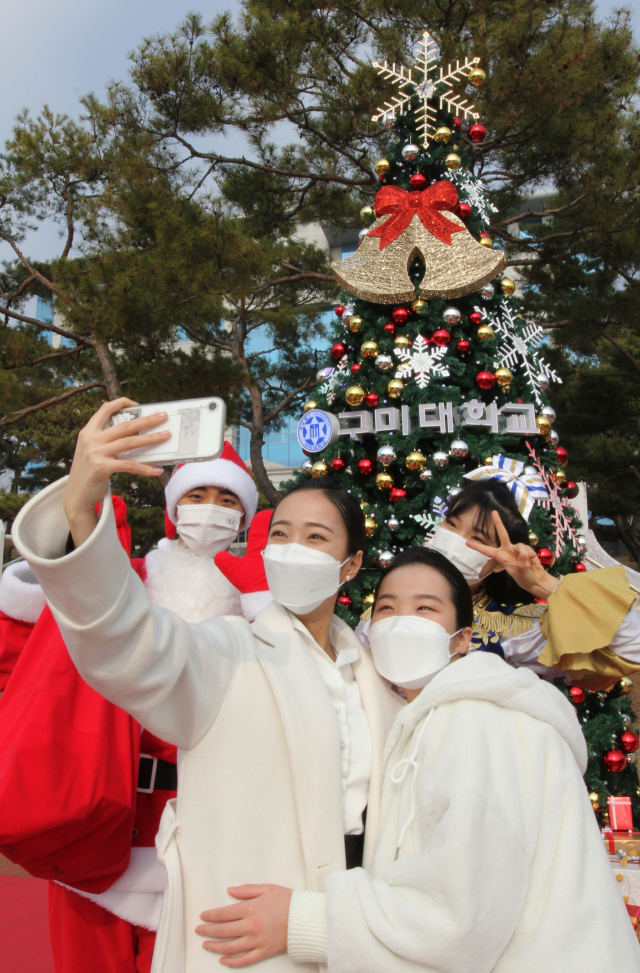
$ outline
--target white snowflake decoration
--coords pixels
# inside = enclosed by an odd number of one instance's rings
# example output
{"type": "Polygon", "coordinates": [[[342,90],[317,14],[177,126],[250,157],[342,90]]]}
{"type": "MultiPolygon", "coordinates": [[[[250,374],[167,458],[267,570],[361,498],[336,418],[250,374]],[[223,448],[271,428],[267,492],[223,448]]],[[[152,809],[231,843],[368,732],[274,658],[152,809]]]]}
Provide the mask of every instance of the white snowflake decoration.
{"type": "Polygon", "coordinates": [[[498,211],[496,206],[488,200],[485,189],[480,181],[469,170],[462,168],[444,177],[452,181],[458,190],[463,190],[466,196],[466,200],[481,217],[485,225],[491,225],[491,214],[498,211]]]}
{"type": "Polygon", "coordinates": [[[421,514],[413,515],[413,519],[425,530],[426,538],[424,539],[429,539],[442,521],[442,516],[437,515],[435,516],[429,512],[425,511],[421,514]]]}
{"type": "Polygon", "coordinates": [[[400,92],[376,112],[371,120],[389,122],[406,109],[415,93],[420,97],[422,104],[416,115],[424,146],[428,147],[429,137],[435,133],[437,112],[432,103],[437,101],[440,111],[445,103],[448,111],[458,117],[478,119],[480,115],[474,111],[475,106],[459,95],[453,95],[453,83],[463,81],[479,62],[479,58],[465,59],[464,64],[457,60],[455,68],[449,63],[446,72],[440,67],[438,77],[435,73],[438,69],[437,44],[426,30],[417,45],[418,53],[414,60],[416,70],[421,74],[421,80],[414,78],[411,68],[407,69],[394,63],[390,67],[385,59],[384,65],[374,60],[373,65],[381,75],[398,85],[400,92]],[[441,94],[435,93],[442,84],[446,88],[441,94]]]}
{"type": "Polygon", "coordinates": [[[405,379],[413,373],[417,385],[422,389],[426,387],[432,377],[448,377],[450,373],[446,364],[441,361],[447,353],[447,347],[432,347],[422,335],[418,335],[410,349],[395,349],[395,354],[403,363],[396,373],[396,378],[405,379]]]}
{"type": "Polygon", "coordinates": [[[335,399],[336,393],[336,388],[341,385],[349,365],[348,357],[346,354],[340,361],[337,367],[333,370],[331,375],[327,381],[320,386],[317,390],[319,394],[326,396],[328,404],[332,404],[335,399]]]}
{"type": "Polygon", "coordinates": [[[557,374],[544,360],[536,348],[545,334],[538,324],[530,324],[520,327],[516,322],[516,317],[510,307],[503,305],[498,316],[491,316],[484,308],[474,307],[482,314],[483,320],[490,324],[501,341],[499,356],[494,363],[494,368],[507,367],[513,370],[519,368],[523,369],[537,404],[541,405],[543,401],[538,376],[542,372],[551,381],[562,384],[562,380],[557,374]]]}

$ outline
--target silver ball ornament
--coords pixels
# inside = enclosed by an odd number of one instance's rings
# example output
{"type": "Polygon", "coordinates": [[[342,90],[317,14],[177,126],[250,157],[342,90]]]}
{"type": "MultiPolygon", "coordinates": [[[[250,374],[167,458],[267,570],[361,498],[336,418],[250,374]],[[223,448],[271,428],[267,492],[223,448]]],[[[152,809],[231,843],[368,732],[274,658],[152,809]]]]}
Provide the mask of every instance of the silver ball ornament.
{"type": "Polygon", "coordinates": [[[546,406],[541,409],[541,414],[547,417],[552,425],[556,418],[556,413],[554,409],[550,406],[546,406]]]}
{"type": "Polygon", "coordinates": [[[450,497],[454,497],[460,493],[462,492],[462,488],[458,486],[454,486],[449,488],[448,489],[448,496],[450,497]]]}
{"type": "Polygon", "coordinates": [[[341,318],[342,322],[348,325],[350,320],[354,316],[355,312],[355,308],[350,305],[345,308],[341,318]]]}
{"type": "Polygon", "coordinates": [[[545,373],[541,373],[536,376],[536,381],[542,391],[546,391],[549,386],[549,377],[545,373]]]}
{"type": "Polygon", "coordinates": [[[387,550],[380,553],[378,559],[379,563],[382,568],[388,568],[392,562],[394,557],[393,553],[387,550]]]}
{"type": "Polygon", "coordinates": [[[393,361],[390,356],[386,355],[378,355],[375,360],[375,366],[381,371],[387,371],[391,370],[394,366],[393,361]]]}
{"type": "Polygon", "coordinates": [[[433,461],[438,468],[443,468],[447,466],[449,461],[448,454],[442,451],[436,451],[432,457],[433,461]]]}
{"type": "Polygon", "coordinates": [[[366,237],[369,231],[369,227],[364,227],[366,228],[362,228],[359,232],[359,239],[362,240],[366,237]]]}
{"type": "MultiPolygon", "coordinates": [[[[493,298],[495,293],[495,287],[490,283],[489,283],[483,287],[480,292],[481,296],[486,300],[489,300],[493,298]]],[[[344,314],[343,319],[344,321],[344,314]]]]}
{"type": "Polygon", "coordinates": [[[460,321],[461,317],[461,313],[456,307],[450,307],[445,309],[442,316],[444,321],[449,325],[455,325],[460,321]]]}
{"type": "Polygon", "coordinates": [[[635,766],[638,764],[638,760],[639,754],[637,749],[635,752],[626,754],[627,766],[635,766]]]}
{"type": "Polygon", "coordinates": [[[525,475],[530,476],[539,476],[538,472],[535,467],[531,466],[526,466],[523,471],[525,475]]]}
{"type": "Polygon", "coordinates": [[[387,527],[392,531],[396,531],[399,526],[400,522],[395,516],[391,516],[386,522],[387,527]]]}
{"type": "Polygon", "coordinates": [[[426,468],[420,474],[420,481],[426,482],[432,479],[434,473],[430,469],[426,468]]]}
{"type": "Polygon", "coordinates": [[[548,436],[548,440],[551,446],[556,446],[559,444],[560,438],[558,434],[555,430],[551,429],[548,436]]]}
{"type": "Polygon", "coordinates": [[[576,540],[579,546],[583,548],[586,548],[586,536],[583,534],[579,534],[576,536],[576,540]]]}
{"type": "Polygon", "coordinates": [[[411,143],[404,146],[401,153],[402,157],[405,161],[413,162],[418,156],[420,150],[418,145],[411,143]]]}
{"type": "Polygon", "coordinates": [[[310,475],[313,464],[312,460],[310,458],[306,458],[301,465],[301,472],[305,474],[310,475]]]}
{"type": "Polygon", "coordinates": [[[453,457],[463,459],[467,457],[469,450],[468,444],[464,441],[460,439],[456,439],[451,444],[449,453],[453,457]]]}
{"type": "Polygon", "coordinates": [[[396,459],[396,451],[392,445],[382,445],[377,452],[377,460],[384,466],[390,466],[396,459]]]}

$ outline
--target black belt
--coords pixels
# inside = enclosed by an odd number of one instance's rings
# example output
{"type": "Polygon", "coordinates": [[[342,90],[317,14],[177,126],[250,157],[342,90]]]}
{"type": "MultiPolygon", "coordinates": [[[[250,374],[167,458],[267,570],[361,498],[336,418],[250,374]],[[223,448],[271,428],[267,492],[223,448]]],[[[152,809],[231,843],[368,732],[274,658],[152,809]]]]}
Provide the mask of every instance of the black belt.
{"type": "Polygon", "coordinates": [[[176,764],[144,754],[140,754],[137,792],[150,793],[157,790],[177,791],[177,768],[176,764]]]}

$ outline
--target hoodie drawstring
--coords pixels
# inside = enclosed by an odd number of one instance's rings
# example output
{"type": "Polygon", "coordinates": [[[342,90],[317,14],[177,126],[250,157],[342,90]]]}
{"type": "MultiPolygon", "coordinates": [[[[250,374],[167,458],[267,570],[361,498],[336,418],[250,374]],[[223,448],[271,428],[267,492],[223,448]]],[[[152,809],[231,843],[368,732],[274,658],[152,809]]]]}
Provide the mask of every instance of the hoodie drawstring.
{"type": "Polygon", "coordinates": [[[405,836],[406,832],[413,820],[415,811],[414,803],[415,801],[415,786],[416,782],[418,765],[416,759],[421,739],[425,729],[431,717],[435,711],[435,707],[429,713],[425,720],[416,740],[416,742],[412,752],[408,758],[404,758],[397,762],[391,771],[390,778],[394,784],[399,784],[403,782],[410,766],[413,770],[410,794],[410,814],[401,831],[396,848],[396,857],[405,836]],[[401,769],[399,776],[396,776],[397,771],[401,769]]]}

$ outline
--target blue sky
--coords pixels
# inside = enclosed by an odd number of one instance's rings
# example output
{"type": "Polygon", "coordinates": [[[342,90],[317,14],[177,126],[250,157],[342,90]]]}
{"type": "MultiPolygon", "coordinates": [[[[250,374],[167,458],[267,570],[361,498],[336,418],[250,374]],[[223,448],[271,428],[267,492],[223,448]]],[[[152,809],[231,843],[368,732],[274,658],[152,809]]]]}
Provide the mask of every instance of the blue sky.
{"type": "MultiPolygon", "coordinates": [[[[198,10],[208,20],[224,10],[238,7],[234,0],[210,0],[206,4],[194,0],[20,0],[6,6],[3,12],[3,29],[0,36],[0,143],[4,144],[11,131],[15,116],[25,106],[36,114],[45,102],[53,111],[77,116],[79,97],[92,91],[100,96],[109,80],[125,78],[128,70],[127,54],[145,37],[172,30],[190,10],[198,10]]],[[[47,230],[29,243],[31,256],[43,258],[49,256],[56,237],[47,230]]],[[[636,34],[640,40],[640,4],[635,0],[632,5],[636,34]]],[[[606,17],[618,4],[603,2],[597,5],[600,16],[606,17]]]]}

